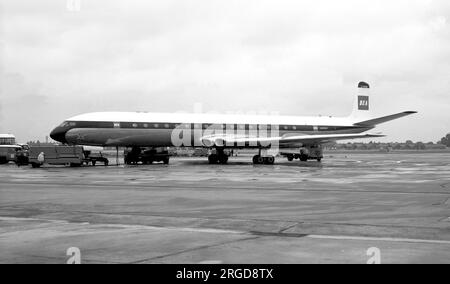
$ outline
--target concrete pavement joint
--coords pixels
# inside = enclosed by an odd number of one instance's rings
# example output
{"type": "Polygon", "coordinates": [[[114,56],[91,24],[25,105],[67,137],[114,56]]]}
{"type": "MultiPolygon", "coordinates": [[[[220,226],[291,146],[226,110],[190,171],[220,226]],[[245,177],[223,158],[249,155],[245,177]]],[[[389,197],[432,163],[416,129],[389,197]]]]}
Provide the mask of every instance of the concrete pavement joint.
{"type": "Polygon", "coordinates": [[[432,204],[433,206],[448,205],[448,203],[450,199],[450,198],[446,198],[441,202],[440,202],[432,204]]]}
{"type": "Polygon", "coordinates": [[[337,236],[315,235],[308,235],[307,238],[322,239],[344,240],[351,240],[372,241],[394,242],[411,243],[418,243],[437,244],[441,244],[450,245],[450,241],[440,240],[429,240],[419,239],[397,238],[378,238],[370,237],[348,236],[337,236]]]}
{"type": "Polygon", "coordinates": [[[249,231],[249,233],[257,236],[266,237],[277,237],[296,238],[301,238],[306,237],[309,235],[307,234],[293,233],[289,233],[271,232],[267,232],[253,231],[249,231]]]}
{"type": "Polygon", "coordinates": [[[449,189],[449,187],[448,187],[450,184],[450,182],[446,182],[448,183],[441,184],[440,187],[442,188],[449,189]]]}
{"type": "Polygon", "coordinates": [[[295,227],[301,224],[302,223],[295,223],[295,224],[288,226],[280,230],[279,231],[278,233],[280,234],[285,232],[286,231],[295,227]]]}
{"type": "Polygon", "coordinates": [[[186,253],[214,247],[218,247],[223,245],[235,243],[245,241],[258,239],[260,237],[248,237],[246,238],[242,238],[242,239],[223,242],[216,244],[201,246],[172,253],[168,254],[140,260],[131,262],[127,263],[129,264],[137,264],[155,260],[161,259],[186,253]]]}
{"type": "MultiPolygon", "coordinates": [[[[359,224],[352,223],[332,222],[310,222],[306,221],[302,222],[298,222],[291,220],[278,220],[256,219],[221,218],[219,217],[202,217],[204,218],[189,217],[177,215],[146,215],[118,213],[101,213],[77,211],[73,211],[73,213],[86,214],[94,214],[88,218],[77,218],[68,220],[60,219],[34,218],[30,217],[26,218],[16,218],[19,220],[36,220],[54,222],[63,222],[79,224],[88,222],[94,225],[103,225],[107,224],[120,226],[120,223],[93,222],[89,219],[96,217],[95,215],[118,216],[118,217],[125,216],[135,216],[165,218],[174,218],[178,219],[182,218],[186,219],[210,221],[208,220],[223,221],[254,222],[286,222],[297,223],[289,228],[282,229],[282,233],[297,226],[306,225],[316,226],[320,225],[343,226],[358,227],[391,228],[396,229],[434,229],[433,227],[417,226],[408,226],[389,224],[367,224],[363,223],[359,224]]],[[[138,224],[129,224],[129,226],[143,226],[149,228],[151,227],[156,229],[169,228],[177,229],[182,227],[173,226],[169,227],[162,225],[154,225],[150,224],[146,225],[138,224]]],[[[275,232],[249,231],[252,233],[265,234],[263,233],[272,234],[280,234],[280,231],[273,233],[275,232]]],[[[0,221],[8,219],[14,220],[15,217],[11,217],[0,217],[0,221]]],[[[199,226],[198,228],[193,228],[199,230],[204,229],[208,229],[208,227],[199,226]]],[[[46,213],[66,213],[62,211],[55,211],[51,212],[49,211],[46,213]]],[[[238,230],[239,231],[228,230],[224,231],[241,233],[244,231],[238,230]]],[[[209,229],[216,229],[210,227],[209,229]]]]}
{"type": "MultiPolygon", "coordinates": [[[[74,186],[96,188],[106,188],[110,189],[115,188],[115,190],[122,190],[131,188],[146,191],[150,188],[166,188],[174,190],[181,190],[202,189],[206,190],[217,189],[217,186],[202,186],[186,184],[175,185],[153,184],[147,184],[143,183],[139,184],[122,184],[124,185],[116,184],[83,184],[71,184],[74,186]]],[[[293,187],[291,188],[279,188],[278,191],[312,192],[328,192],[351,193],[359,193],[366,194],[364,193],[377,194],[390,194],[425,195],[423,194],[430,195],[430,194],[437,195],[448,195],[450,192],[443,191],[441,192],[423,192],[419,191],[415,192],[401,191],[368,190],[357,190],[335,189],[301,189],[293,187]]],[[[27,183],[29,182],[3,182],[3,184],[35,186],[62,187],[57,189],[63,189],[68,185],[63,183],[53,183],[51,184],[39,182],[27,183]]],[[[273,190],[272,188],[256,187],[240,187],[239,190],[253,190],[258,191],[273,190]]],[[[227,190],[227,188],[221,188],[221,191],[227,190]]],[[[231,188],[228,190],[233,190],[236,188],[231,188]]]]}

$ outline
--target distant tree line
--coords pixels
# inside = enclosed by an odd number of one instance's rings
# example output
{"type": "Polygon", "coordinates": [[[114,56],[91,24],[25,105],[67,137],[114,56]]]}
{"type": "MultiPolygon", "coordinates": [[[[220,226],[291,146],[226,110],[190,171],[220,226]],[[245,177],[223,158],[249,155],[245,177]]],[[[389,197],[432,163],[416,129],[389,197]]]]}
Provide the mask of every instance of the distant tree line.
{"type": "Polygon", "coordinates": [[[440,144],[447,146],[445,147],[450,147],[450,133],[448,134],[444,137],[441,139],[440,144]]]}
{"type": "Polygon", "coordinates": [[[29,141],[26,143],[30,146],[51,146],[58,145],[58,143],[54,142],[42,142],[38,140],[36,141],[29,141]]]}
{"type": "Polygon", "coordinates": [[[433,150],[446,149],[446,147],[450,147],[450,145],[442,142],[450,143],[450,135],[448,135],[448,140],[444,141],[439,141],[438,143],[430,142],[426,143],[422,142],[414,142],[409,140],[405,142],[394,142],[388,143],[374,142],[372,141],[368,143],[354,142],[350,142],[345,144],[335,143],[327,146],[326,148],[334,150],[377,150],[381,151],[400,150],[433,150]]]}

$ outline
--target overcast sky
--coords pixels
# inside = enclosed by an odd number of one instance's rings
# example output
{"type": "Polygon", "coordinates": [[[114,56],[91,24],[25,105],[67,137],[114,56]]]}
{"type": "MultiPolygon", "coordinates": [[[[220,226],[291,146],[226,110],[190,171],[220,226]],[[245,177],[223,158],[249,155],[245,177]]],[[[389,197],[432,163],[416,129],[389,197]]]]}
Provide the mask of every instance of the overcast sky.
{"type": "Polygon", "coordinates": [[[11,132],[21,141],[43,139],[53,128],[67,118],[82,113],[96,111],[150,111],[157,112],[194,111],[194,103],[201,103],[203,111],[238,112],[276,112],[286,115],[319,115],[347,116],[350,112],[358,81],[365,80],[371,84],[371,107],[376,116],[415,109],[421,113],[378,127],[389,137],[381,141],[436,141],[450,131],[450,0],[413,0],[289,1],[239,0],[119,1],[81,0],[79,12],[77,0],[0,0],[0,133],[11,132]]]}

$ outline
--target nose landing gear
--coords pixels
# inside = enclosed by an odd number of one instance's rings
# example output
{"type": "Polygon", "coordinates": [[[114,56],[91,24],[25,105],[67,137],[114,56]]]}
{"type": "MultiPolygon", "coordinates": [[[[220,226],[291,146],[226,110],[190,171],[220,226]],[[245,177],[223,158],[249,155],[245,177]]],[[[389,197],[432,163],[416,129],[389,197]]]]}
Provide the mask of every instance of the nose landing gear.
{"type": "Polygon", "coordinates": [[[210,154],[208,157],[209,164],[227,164],[229,157],[227,153],[226,154],[224,150],[225,149],[217,148],[215,153],[210,154]]]}

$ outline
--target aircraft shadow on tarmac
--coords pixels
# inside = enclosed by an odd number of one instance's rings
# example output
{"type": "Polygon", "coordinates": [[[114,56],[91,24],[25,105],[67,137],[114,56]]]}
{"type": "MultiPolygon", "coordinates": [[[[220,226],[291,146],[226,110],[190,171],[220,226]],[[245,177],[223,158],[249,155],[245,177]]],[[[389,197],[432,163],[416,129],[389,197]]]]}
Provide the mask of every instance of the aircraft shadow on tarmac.
{"type": "Polygon", "coordinates": [[[199,166],[218,167],[222,167],[245,166],[252,166],[257,168],[266,167],[270,168],[271,167],[282,166],[289,167],[293,167],[316,168],[323,168],[323,163],[315,161],[303,162],[295,161],[291,162],[287,161],[286,162],[282,161],[277,162],[277,160],[274,165],[255,165],[250,161],[233,161],[233,159],[230,159],[227,164],[223,165],[222,164],[212,165],[207,162],[209,161],[197,160],[179,160],[178,162],[188,166],[191,165],[199,166]]]}

